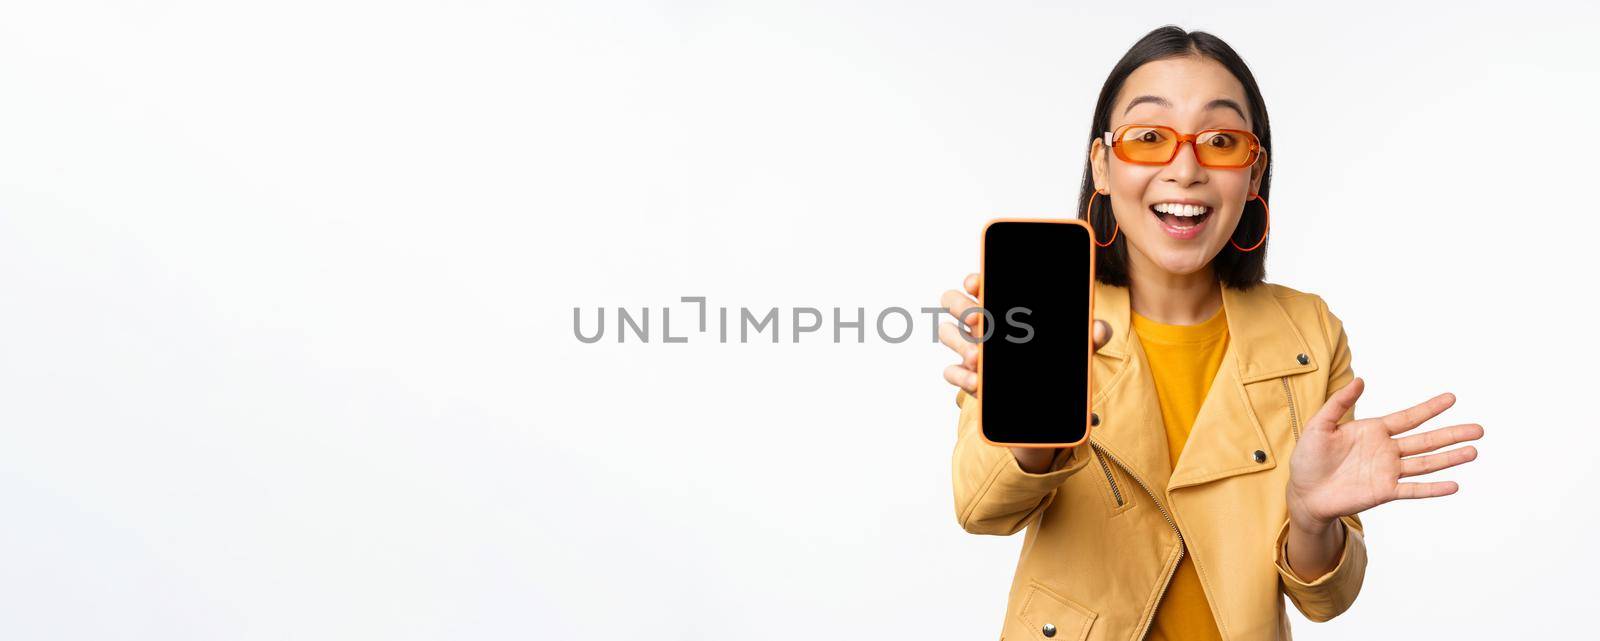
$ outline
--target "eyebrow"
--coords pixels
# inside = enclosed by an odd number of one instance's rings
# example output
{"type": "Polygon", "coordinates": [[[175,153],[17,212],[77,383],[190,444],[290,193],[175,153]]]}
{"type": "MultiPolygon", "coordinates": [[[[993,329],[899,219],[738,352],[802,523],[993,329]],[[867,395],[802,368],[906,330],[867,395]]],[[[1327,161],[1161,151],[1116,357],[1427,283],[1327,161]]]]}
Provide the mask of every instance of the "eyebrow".
{"type": "MultiPolygon", "coordinates": [[[[1135,106],[1146,103],[1151,103],[1168,108],[1172,108],[1172,103],[1164,98],[1152,95],[1142,95],[1132,99],[1125,109],[1124,115],[1135,106]]],[[[1242,118],[1249,121],[1242,108],[1236,101],[1226,98],[1217,98],[1206,104],[1205,109],[1209,110],[1221,107],[1233,109],[1242,118]]]]}

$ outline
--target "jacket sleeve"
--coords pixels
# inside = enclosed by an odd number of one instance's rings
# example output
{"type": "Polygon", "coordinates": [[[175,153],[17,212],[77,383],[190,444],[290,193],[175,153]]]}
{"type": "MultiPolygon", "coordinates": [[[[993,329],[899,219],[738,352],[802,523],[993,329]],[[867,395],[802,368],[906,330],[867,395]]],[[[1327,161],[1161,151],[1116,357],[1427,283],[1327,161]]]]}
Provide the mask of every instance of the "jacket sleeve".
{"type": "MultiPolygon", "coordinates": [[[[1346,333],[1341,320],[1329,310],[1325,302],[1319,297],[1317,301],[1325,339],[1332,348],[1332,356],[1330,366],[1330,376],[1327,386],[1327,394],[1330,398],[1332,394],[1352,382],[1355,376],[1353,372],[1351,354],[1346,333]]],[[[1340,419],[1341,424],[1354,419],[1355,409],[1353,404],[1351,409],[1340,419]]]]}
{"type": "Polygon", "coordinates": [[[1062,449],[1045,472],[1035,474],[1023,470],[1007,447],[993,445],[983,440],[978,422],[981,401],[961,390],[956,397],[961,410],[958,425],[958,436],[953,455],[952,466],[956,518],[965,531],[976,534],[1011,535],[1025,528],[1048,507],[1057,489],[1065,479],[1085,466],[1092,457],[1081,447],[1062,449]]]}
{"type": "Polygon", "coordinates": [[[1312,621],[1325,622],[1346,611],[1353,603],[1363,583],[1367,561],[1363,526],[1358,516],[1345,516],[1340,518],[1344,526],[1345,533],[1342,553],[1335,567],[1320,577],[1308,582],[1301,579],[1288,567],[1286,547],[1289,523],[1286,519],[1276,540],[1275,563],[1285,592],[1300,612],[1312,621]]]}
{"type": "MultiPolygon", "coordinates": [[[[1289,567],[1286,554],[1286,544],[1290,523],[1285,519],[1275,543],[1275,563],[1284,591],[1303,615],[1314,621],[1327,621],[1348,609],[1357,597],[1363,582],[1367,563],[1363,524],[1357,515],[1341,517],[1345,533],[1342,553],[1335,567],[1324,575],[1308,582],[1300,579],[1289,567]]],[[[1325,338],[1333,348],[1327,392],[1329,396],[1354,380],[1348,341],[1341,321],[1328,310],[1325,303],[1319,298],[1318,303],[1325,338]]],[[[1353,406],[1340,421],[1354,420],[1353,406]]]]}

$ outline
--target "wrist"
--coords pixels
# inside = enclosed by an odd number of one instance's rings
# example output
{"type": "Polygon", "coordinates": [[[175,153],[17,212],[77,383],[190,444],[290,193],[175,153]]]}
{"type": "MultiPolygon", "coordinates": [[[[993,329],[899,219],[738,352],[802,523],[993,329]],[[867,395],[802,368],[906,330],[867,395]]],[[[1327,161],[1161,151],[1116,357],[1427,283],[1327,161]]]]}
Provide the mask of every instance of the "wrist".
{"type": "Polygon", "coordinates": [[[1335,527],[1339,520],[1337,516],[1321,516],[1315,515],[1305,508],[1303,502],[1291,491],[1287,501],[1290,526],[1301,533],[1311,535],[1324,535],[1335,527]]]}
{"type": "Polygon", "coordinates": [[[1308,517],[1296,518],[1291,512],[1290,519],[1290,528],[1297,533],[1310,537],[1326,537],[1335,531],[1340,524],[1339,519],[1335,518],[1329,519],[1320,519],[1308,517]]]}
{"type": "Polygon", "coordinates": [[[1040,474],[1047,472],[1059,449],[1025,448],[1012,447],[1011,451],[1020,468],[1029,473],[1040,474]]]}
{"type": "Polygon", "coordinates": [[[1300,581],[1311,582],[1333,570],[1338,565],[1340,556],[1343,552],[1344,531],[1342,523],[1336,518],[1323,525],[1296,525],[1292,521],[1282,551],[1286,565],[1300,581]]]}

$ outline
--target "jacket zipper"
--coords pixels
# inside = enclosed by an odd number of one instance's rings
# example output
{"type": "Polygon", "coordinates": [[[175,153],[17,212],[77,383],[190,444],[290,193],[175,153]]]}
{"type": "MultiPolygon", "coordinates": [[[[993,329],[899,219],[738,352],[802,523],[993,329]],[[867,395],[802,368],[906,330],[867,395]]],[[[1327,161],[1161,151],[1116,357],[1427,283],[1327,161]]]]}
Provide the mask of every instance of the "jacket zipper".
{"type": "Polygon", "coordinates": [[[1186,552],[1186,545],[1183,535],[1176,525],[1173,519],[1161,502],[1145,483],[1126,464],[1099,445],[1091,441],[1091,445],[1095,451],[1109,458],[1120,466],[1150,497],[1160,513],[1178,537],[1180,544],[1178,559],[1173,565],[1162,585],[1161,590],[1156,599],[1156,607],[1152,609],[1136,638],[1143,639],[1152,624],[1156,612],[1162,599],[1170,586],[1171,581],[1186,552]]]}
{"type": "Polygon", "coordinates": [[[1289,381],[1287,376],[1280,378],[1286,395],[1291,421],[1291,427],[1295,441],[1298,441],[1299,435],[1299,426],[1297,408],[1294,399],[1289,381]]]}
{"type": "MultiPolygon", "coordinates": [[[[1096,456],[1096,459],[1100,466],[1107,480],[1116,502],[1117,507],[1122,507],[1124,504],[1124,499],[1113,477],[1112,472],[1104,456],[1096,456]]],[[[1098,453],[1099,448],[1095,448],[1098,453]]]]}

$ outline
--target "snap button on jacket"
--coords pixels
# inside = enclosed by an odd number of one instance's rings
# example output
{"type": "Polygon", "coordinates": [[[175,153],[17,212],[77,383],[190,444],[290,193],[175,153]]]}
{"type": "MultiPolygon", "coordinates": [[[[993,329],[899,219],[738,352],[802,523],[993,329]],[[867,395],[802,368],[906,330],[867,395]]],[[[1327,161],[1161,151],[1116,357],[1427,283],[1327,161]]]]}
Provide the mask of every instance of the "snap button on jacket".
{"type": "Polygon", "coordinates": [[[1345,516],[1344,551],[1333,571],[1306,582],[1289,569],[1282,552],[1289,525],[1285,497],[1291,455],[1305,420],[1321,408],[1329,395],[1354,379],[1347,339],[1342,324],[1320,297],[1275,284],[1262,283],[1245,291],[1222,289],[1230,339],[1224,359],[1197,416],[1183,455],[1174,469],[1170,463],[1156,390],[1138,337],[1130,334],[1128,289],[1096,283],[1095,315],[1112,326],[1112,339],[1093,357],[1091,410],[1098,419],[1086,444],[1060,452],[1045,473],[1024,472],[1007,448],[986,444],[978,432],[979,399],[958,391],[958,435],[952,461],[955,514],[962,528],[974,534],[1010,535],[1027,529],[1001,629],[1001,639],[1100,640],[1139,641],[1148,629],[1156,607],[1183,555],[1190,554],[1224,640],[1291,639],[1285,597],[1312,621],[1325,621],[1347,610],[1359,591],[1367,564],[1361,519],[1345,516]]]}

